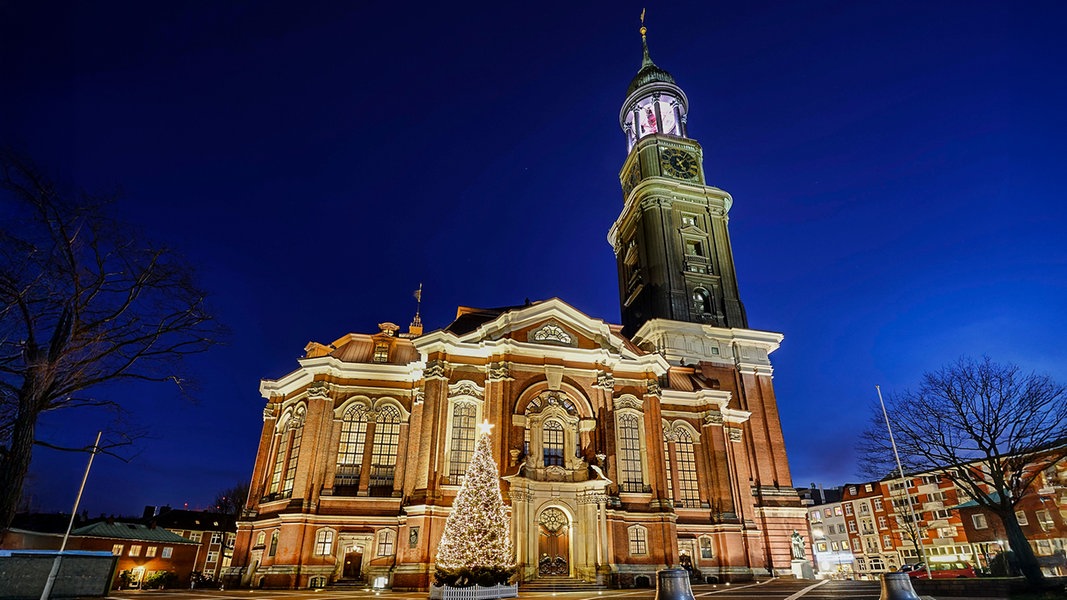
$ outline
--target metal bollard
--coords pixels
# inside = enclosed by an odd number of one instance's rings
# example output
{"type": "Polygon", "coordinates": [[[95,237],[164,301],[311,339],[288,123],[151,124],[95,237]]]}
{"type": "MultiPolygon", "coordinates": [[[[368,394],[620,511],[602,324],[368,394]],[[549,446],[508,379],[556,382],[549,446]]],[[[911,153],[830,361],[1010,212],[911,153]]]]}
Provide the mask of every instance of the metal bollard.
{"type": "Polygon", "coordinates": [[[919,597],[914,590],[908,573],[889,572],[882,575],[881,584],[881,593],[878,600],[919,600],[919,597]]]}
{"type": "Polygon", "coordinates": [[[657,572],[658,578],[657,589],[655,600],[694,600],[694,596],[690,585],[689,574],[687,570],[679,568],[662,570],[657,572]]]}

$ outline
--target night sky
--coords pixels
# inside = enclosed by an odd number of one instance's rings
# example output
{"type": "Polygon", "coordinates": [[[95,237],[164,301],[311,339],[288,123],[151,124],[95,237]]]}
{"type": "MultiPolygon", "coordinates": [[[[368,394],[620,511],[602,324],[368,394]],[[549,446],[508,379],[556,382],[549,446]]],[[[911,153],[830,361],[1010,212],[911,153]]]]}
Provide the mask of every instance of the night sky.
{"type": "MultiPolygon", "coordinates": [[[[100,389],[129,407],[132,420],[151,431],[129,463],[101,456],[93,467],[82,506],[91,513],[140,513],[143,504],[208,507],[216,492],[250,476],[262,421],[258,381],[288,374],[308,340],[328,343],[351,331],[373,333],[384,320],[406,327],[416,309],[411,291],[424,283],[423,317],[428,331],[450,323],[457,306],[502,306],[557,296],[593,317],[619,322],[615,262],[605,234],[623,206],[618,174],[627,150],[617,115],[641,58],[638,2],[437,4],[326,2],[2,2],[0,6],[0,142],[23,150],[63,182],[98,191],[122,190],[116,213],[133,228],[182,252],[197,268],[215,314],[231,330],[226,344],[187,363],[196,403],[166,385],[100,389]]],[[[1067,139],[1067,5],[1061,2],[744,2],[655,3],[648,6],[648,39],[654,61],[673,75],[690,100],[689,131],[703,145],[709,182],[733,194],[730,228],[742,299],[752,328],[785,333],[784,343],[771,359],[795,485],[836,485],[859,478],[853,449],[880,386],[889,394],[915,386],[921,373],[966,356],[988,356],[1067,381],[1067,250],[1063,185],[1067,139]]],[[[35,510],[70,510],[87,456],[37,448],[27,488],[35,510]]],[[[87,446],[110,415],[68,411],[47,416],[38,434],[53,443],[87,446]]]]}

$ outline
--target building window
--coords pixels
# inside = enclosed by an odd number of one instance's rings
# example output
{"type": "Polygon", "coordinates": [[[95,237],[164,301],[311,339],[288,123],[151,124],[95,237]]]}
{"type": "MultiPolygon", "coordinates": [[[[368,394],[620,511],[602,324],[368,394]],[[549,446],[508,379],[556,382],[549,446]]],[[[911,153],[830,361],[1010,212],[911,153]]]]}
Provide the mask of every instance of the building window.
{"type": "Polygon", "coordinates": [[[335,487],[346,488],[350,491],[354,490],[358,487],[364,456],[367,426],[367,414],[366,407],[360,404],[355,404],[346,410],[343,417],[337,457],[335,476],[335,487]]]}
{"type": "Polygon", "coordinates": [[[879,517],[878,518],[878,524],[880,529],[884,529],[887,528],[887,521],[886,517],[882,516],[881,516],[879,517]]]}
{"type": "Polygon", "coordinates": [[[306,409],[301,404],[289,416],[275,438],[276,455],[268,490],[271,497],[290,497],[293,489],[306,409]]]}
{"type": "Polygon", "coordinates": [[[1047,556],[1053,554],[1053,549],[1050,540],[1046,539],[1039,539],[1035,541],[1036,543],[1036,555],[1047,556]]]}
{"type": "Polygon", "coordinates": [[[852,538],[851,541],[852,550],[857,552],[860,551],[860,540],[857,538],[852,538]]]}
{"type": "Polygon", "coordinates": [[[1024,526],[1028,525],[1028,519],[1026,514],[1024,510],[1020,510],[1015,512],[1018,523],[1020,526],[1024,526]]]}
{"type": "Polygon", "coordinates": [[[874,500],[873,498],[874,509],[877,511],[882,511],[883,509],[883,503],[881,499],[879,498],[875,498],[874,500]]]}
{"type": "Polygon", "coordinates": [[[379,342],[375,344],[372,362],[377,363],[384,363],[388,362],[389,344],[388,342],[379,342]]]}
{"type": "Polygon", "coordinates": [[[189,540],[197,543],[201,542],[202,536],[202,531],[190,531],[188,538],[189,540]]]}
{"type": "Polygon", "coordinates": [[[647,533],[644,527],[636,525],[628,528],[629,553],[632,555],[643,555],[647,554],[647,533]]]}
{"type": "Polygon", "coordinates": [[[686,507],[699,507],[699,496],[694,447],[692,439],[688,431],[680,429],[677,441],[675,443],[675,452],[677,463],[679,486],[679,497],[680,505],[686,507]]]}
{"type": "Polygon", "coordinates": [[[867,504],[863,503],[859,505],[860,511],[860,513],[864,515],[869,514],[870,510],[867,504]]]}
{"type": "Polygon", "coordinates": [[[825,518],[829,518],[833,516],[833,510],[830,508],[825,508],[824,510],[824,514],[825,518]]]}
{"type": "Polygon", "coordinates": [[[702,537],[699,539],[700,557],[703,559],[709,559],[713,558],[713,551],[712,542],[711,538],[706,537],[702,537]]]}
{"type": "Polygon", "coordinates": [[[857,488],[854,486],[850,486],[848,489],[848,495],[853,496],[857,495],[857,488]]]}
{"type": "Polygon", "coordinates": [[[121,556],[123,552],[124,546],[123,544],[114,544],[112,550],[112,554],[116,556],[121,556]]]}
{"type": "Polygon", "coordinates": [[[888,550],[893,547],[891,535],[883,535],[883,548],[888,550]]]}
{"type": "Polygon", "coordinates": [[[844,514],[850,516],[854,515],[853,514],[853,508],[851,504],[850,503],[844,505],[844,514]]]}
{"type": "Polygon", "coordinates": [[[701,256],[702,257],[704,256],[703,247],[700,241],[687,239],[685,242],[685,250],[687,255],[701,256]]]}
{"type": "Polygon", "coordinates": [[[173,554],[173,547],[163,547],[161,557],[164,558],[171,558],[173,554]]]}
{"type": "Polygon", "coordinates": [[[564,462],[564,434],[562,424],[556,420],[549,420],[544,423],[542,434],[542,439],[544,466],[563,466],[564,462]]]}
{"type": "Polygon", "coordinates": [[[682,227],[696,227],[697,220],[695,215],[687,214],[681,214],[681,221],[682,227]]]}
{"type": "MultiPolygon", "coordinates": [[[[835,516],[842,516],[842,507],[839,505],[833,507],[833,512],[835,516]]],[[[850,509],[851,511],[851,505],[848,505],[850,509]]]]}
{"type": "Polygon", "coordinates": [[[855,533],[857,532],[857,528],[856,523],[854,520],[849,520],[848,523],[848,529],[850,533],[855,533]]]}
{"type": "Polygon", "coordinates": [[[370,485],[372,495],[391,495],[393,488],[401,422],[400,412],[394,406],[385,406],[379,411],[375,424],[374,440],[372,454],[372,465],[370,485]]]}
{"type": "Polygon", "coordinates": [[[449,462],[449,481],[453,484],[460,484],[465,476],[466,470],[474,450],[477,412],[476,405],[464,402],[455,404],[453,409],[450,453],[449,462]]]}
{"type": "Polygon", "coordinates": [[[334,537],[334,533],[332,530],[324,529],[318,531],[316,535],[315,550],[315,554],[318,555],[323,556],[332,554],[334,537]]]}
{"type": "Polygon", "coordinates": [[[279,539],[279,531],[274,531],[271,536],[271,540],[270,545],[268,551],[268,556],[272,557],[276,555],[279,539]]]}
{"type": "Polygon", "coordinates": [[[140,552],[142,547],[141,545],[131,545],[129,551],[129,556],[134,557],[140,556],[140,552]]]}
{"type": "Polygon", "coordinates": [[[265,544],[265,532],[260,532],[258,533],[255,546],[260,547],[264,546],[265,544]]]}
{"type": "Polygon", "coordinates": [[[211,539],[210,543],[214,545],[221,544],[223,537],[221,532],[213,532],[211,535],[211,539]]]}
{"type": "MultiPolygon", "coordinates": [[[[817,542],[816,545],[816,550],[819,552],[826,552],[827,550],[827,546],[826,542],[817,542]]],[[[836,541],[834,544],[836,545],[836,541]]],[[[836,547],[834,548],[836,551],[836,547]]]]}
{"type": "Polygon", "coordinates": [[[377,556],[390,556],[394,553],[395,533],[391,530],[384,530],[379,533],[377,552],[377,556]]]}
{"type": "Polygon", "coordinates": [[[673,488],[672,467],[672,463],[670,458],[669,445],[666,437],[663,442],[663,449],[665,460],[666,488],[665,497],[669,498],[673,500],[674,496],[673,488]]]}
{"type": "Polygon", "coordinates": [[[153,546],[148,546],[146,550],[145,556],[149,558],[157,556],[156,555],[157,551],[157,547],[153,546]]]}
{"type": "Polygon", "coordinates": [[[218,551],[208,551],[206,559],[206,563],[212,564],[218,561],[218,551]]]}
{"type": "Polygon", "coordinates": [[[984,529],[988,526],[986,518],[984,514],[975,514],[971,516],[975,529],[984,529]]]}
{"type": "Polygon", "coordinates": [[[1043,509],[1035,512],[1040,526],[1043,531],[1050,531],[1055,525],[1049,510],[1043,509]]]}
{"type": "Polygon", "coordinates": [[[810,520],[813,522],[821,522],[821,515],[820,511],[816,510],[811,512],[810,516],[810,520]]]}
{"type": "Polygon", "coordinates": [[[711,305],[710,296],[707,291],[702,288],[696,288],[692,294],[694,309],[697,314],[706,314],[711,312],[711,305]]]}
{"type": "Polygon", "coordinates": [[[624,414],[619,419],[619,437],[621,452],[620,462],[621,470],[621,487],[623,491],[632,492],[643,492],[644,485],[641,462],[640,431],[638,419],[634,414],[624,414]]]}

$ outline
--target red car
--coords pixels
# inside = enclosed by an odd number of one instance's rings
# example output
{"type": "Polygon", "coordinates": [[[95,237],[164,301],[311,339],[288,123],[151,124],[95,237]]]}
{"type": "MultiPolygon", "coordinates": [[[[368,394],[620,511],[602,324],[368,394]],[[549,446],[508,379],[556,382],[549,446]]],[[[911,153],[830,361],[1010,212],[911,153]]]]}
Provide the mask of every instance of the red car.
{"type": "MultiPolygon", "coordinates": [[[[945,563],[935,563],[930,565],[930,574],[932,578],[951,578],[976,577],[977,575],[973,567],[967,563],[959,562],[947,562],[945,563]]],[[[927,572],[925,568],[917,566],[914,570],[908,571],[909,578],[917,579],[927,579],[927,572]]]]}

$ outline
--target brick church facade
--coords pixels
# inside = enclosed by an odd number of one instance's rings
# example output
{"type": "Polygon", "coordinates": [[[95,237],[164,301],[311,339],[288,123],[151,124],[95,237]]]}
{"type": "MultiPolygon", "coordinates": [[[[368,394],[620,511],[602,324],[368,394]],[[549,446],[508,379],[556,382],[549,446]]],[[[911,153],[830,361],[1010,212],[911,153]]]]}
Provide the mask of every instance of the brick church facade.
{"type": "Polygon", "coordinates": [[[303,588],[348,580],[406,589],[426,589],[431,581],[436,547],[474,447],[477,423],[487,420],[492,428],[520,583],[551,578],[580,580],[621,587],[654,583],[656,570],[681,564],[701,577],[733,582],[790,571],[792,531],[806,531],[805,514],[791,482],[772,381],[771,354],[783,339],[780,334],[749,329],[739,294],[727,229],[731,195],[705,183],[701,147],[686,134],[688,100],[670,75],[651,61],[646,43],[641,68],[631,84],[619,118],[630,150],[620,172],[625,206],[608,235],[617,257],[622,326],[595,319],[556,299],[494,309],[458,308],[456,319],[443,329],[424,333],[417,319],[407,334],[386,322],[373,334],[348,334],[329,344],[310,343],[293,373],[260,384],[266,403],[248,503],[239,523],[229,585],[303,588]]]}

